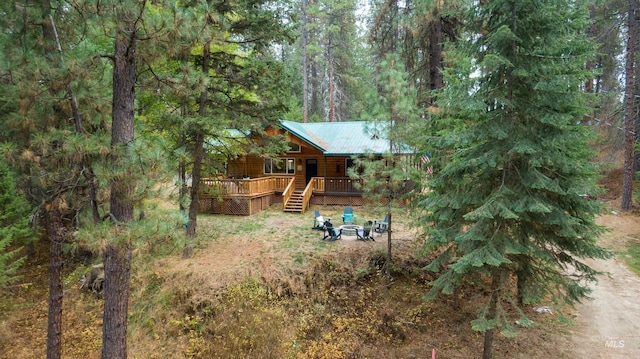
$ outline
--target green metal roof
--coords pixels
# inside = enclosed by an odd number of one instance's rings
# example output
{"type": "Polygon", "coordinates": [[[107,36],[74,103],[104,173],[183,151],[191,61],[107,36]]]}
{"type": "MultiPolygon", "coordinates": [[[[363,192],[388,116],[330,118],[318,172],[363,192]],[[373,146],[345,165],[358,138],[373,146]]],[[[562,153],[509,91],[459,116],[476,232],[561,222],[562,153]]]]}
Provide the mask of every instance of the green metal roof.
{"type": "MultiPolygon", "coordinates": [[[[368,154],[381,155],[390,151],[387,135],[388,124],[368,121],[303,123],[281,120],[281,126],[285,130],[305,141],[312,146],[323,152],[325,156],[344,156],[368,154]]],[[[411,153],[407,148],[404,153],[411,153]]]]}

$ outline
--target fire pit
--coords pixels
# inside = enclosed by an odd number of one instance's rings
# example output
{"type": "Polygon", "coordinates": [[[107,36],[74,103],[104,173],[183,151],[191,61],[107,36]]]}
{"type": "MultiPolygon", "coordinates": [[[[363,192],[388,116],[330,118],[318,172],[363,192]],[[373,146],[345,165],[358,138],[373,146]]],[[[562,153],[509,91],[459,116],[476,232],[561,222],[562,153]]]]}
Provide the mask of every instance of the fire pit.
{"type": "Polygon", "coordinates": [[[349,236],[357,236],[358,232],[363,230],[363,226],[355,225],[347,224],[349,225],[342,225],[337,228],[342,231],[342,235],[349,236]]]}

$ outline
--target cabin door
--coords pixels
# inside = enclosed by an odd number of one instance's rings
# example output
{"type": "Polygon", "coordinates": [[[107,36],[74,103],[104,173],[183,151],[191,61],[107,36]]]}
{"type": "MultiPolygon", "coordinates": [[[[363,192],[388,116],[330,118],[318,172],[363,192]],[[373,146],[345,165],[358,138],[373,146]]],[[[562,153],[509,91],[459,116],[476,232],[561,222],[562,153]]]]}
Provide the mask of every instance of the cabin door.
{"type": "Polygon", "coordinates": [[[318,173],[318,166],[317,159],[306,159],[305,166],[305,184],[308,184],[313,177],[317,177],[318,173]]]}

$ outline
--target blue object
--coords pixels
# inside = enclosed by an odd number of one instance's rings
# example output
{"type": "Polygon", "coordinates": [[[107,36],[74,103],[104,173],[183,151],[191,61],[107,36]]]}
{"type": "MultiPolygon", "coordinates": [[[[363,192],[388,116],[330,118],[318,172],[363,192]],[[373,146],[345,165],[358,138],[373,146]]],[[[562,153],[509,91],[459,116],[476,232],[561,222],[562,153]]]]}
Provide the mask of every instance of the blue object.
{"type": "Polygon", "coordinates": [[[188,228],[189,220],[187,215],[183,212],[182,211],[183,223],[184,227],[187,228],[188,228]]]}
{"type": "Polygon", "coordinates": [[[343,223],[353,223],[353,219],[354,215],[353,216],[353,211],[352,207],[348,206],[346,208],[345,206],[343,217],[342,215],[343,221],[343,223]]]}

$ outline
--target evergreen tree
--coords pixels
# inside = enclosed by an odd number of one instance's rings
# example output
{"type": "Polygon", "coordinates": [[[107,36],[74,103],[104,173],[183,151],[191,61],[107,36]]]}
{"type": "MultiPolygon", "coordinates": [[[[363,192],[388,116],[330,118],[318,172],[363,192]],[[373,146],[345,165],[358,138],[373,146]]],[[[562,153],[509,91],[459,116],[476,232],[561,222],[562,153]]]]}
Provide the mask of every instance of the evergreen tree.
{"type": "Polygon", "coordinates": [[[20,186],[25,189],[28,199],[37,210],[37,218],[42,219],[47,228],[50,262],[47,357],[58,359],[61,355],[63,287],[62,278],[63,255],[62,244],[69,239],[70,227],[77,225],[80,211],[91,201],[96,209],[95,196],[89,202],[84,196],[85,191],[95,195],[95,185],[91,161],[100,156],[104,130],[104,103],[101,99],[101,70],[93,78],[89,74],[96,66],[86,44],[78,41],[77,32],[83,26],[73,27],[78,19],[76,12],[65,6],[52,8],[50,1],[40,0],[27,7],[11,2],[2,3],[2,52],[2,63],[0,69],[4,82],[2,99],[7,133],[3,133],[4,151],[19,170],[20,186]]]}
{"type": "Polygon", "coordinates": [[[304,105],[302,119],[332,121],[346,121],[355,119],[364,108],[364,91],[371,80],[368,59],[363,42],[359,40],[362,36],[357,27],[356,9],[357,5],[355,0],[311,0],[303,3],[302,34],[299,44],[295,44],[301,50],[290,51],[291,59],[299,62],[300,80],[303,84],[301,93],[295,94],[302,97],[299,102],[304,105]]]}
{"type": "MultiPolygon", "coordinates": [[[[520,310],[518,303],[528,304],[549,300],[571,304],[589,295],[589,282],[595,281],[598,273],[583,262],[581,258],[607,258],[611,253],[596,245],[596,239],[604,230],[594,222],[601,204],[580,195],[596,192],[597,167],[591,161],[592,129],[578,123],[589,111],[589,96],[579,89],[589,75],[584,68],[593,53],[592,46],[585,40],[587,17],[581,2],[560,0],[515,2],[500,0],[469,5],[463,17],[467,22],[463,42],[449,48],[446,57],[453,64],[445,73],[446,88],[438,99],[441,115],[422,124],[433,137],[420,140],[421,149],[433,148],[436,170],[428,185],[431,189],[418,204],[422,210],[421,221],[428,233],[425,250],[437,251],[437,258],[426,269],[442,272],[426,298],[434,298],[441,294],[451,294],[464,281],[487,283],[489,296],[477,319],[471,322],[474,329],[485,333],[483,358],[492,358],[494,331],[501,328],[504,335],[512,335],[515,331],[504,309],[505,301],[520,310]],[[519,285],[508,285],[513,280],[519,285]]],[[[524,317],[520,323],[530,323],[524,317]]]]}
{"type": "Polygon", "coordinates": [[[2,160],[0,160],[0,289],[3,289],[17,279],[16,272],[24,260],[24,257],[18,257],[20,253],[20,248],[13,248],[19,238],[27,237],[30,231],[28,226],[30,211],[30,207],[23,195],[16,187],[14,176],[10,171],[8,165],[2,160]]]}
{"type": "MultiPolygon", "coordinates": [[[[186,171],[190,168],[191,186],[188,201],[186,188],[182,189],[181,205],[189,203],[189,209],[182,208],[186,213],[186,234],[190,241],[184,252],[185,257],[190,257],[196,232],[201,177],[209,175],[225,175],[224,163],[220,159],[221,153],[214,143],[228,143],[223,160],[251,152],[276,154],[268,144],[271,139],[263,138],[262,146],[251,147],[253,143],[230,135],[226,130],[232,128],[253,137],[260,137],[264,126],[275,123],[285,109],[283,102],[289,97],[285,91],[287,78],[281,63],[272,52],[272,45],[287,43],[291,38],[291,28],[283,23],[289,14],[285,9],[261,0],[248,0],[231,4],[227,2],[185,3],[163,9],[168,17],[185,19],[180,31],[170,33],[165,57],[144,63],[150,70],[144,72],[153,75],[141,78],[151,91],[143,93],[141,113],[145,116],[150,129],[164,131],[171,139],[181,156],[180,177],[186,179],[186,171]],[[160,98],[156,94],[158,88],[164,94],[160,98]]],[[[140,46],[144,53],[147,45],[144,41],[140,46]]],[[[285,149],[282,143],[277,150],[285,149]]]]}
{"type": "Polygon", "coordinates": [[[416,0],[400,1],[374,0],[372,3],[374,19],[371,24],[370,31],[370,37],[371,47],[378,65],[391,53],[395,53],[401,56],[401,60],[410,75],[409,79],[417,91],[417,100],[420,107],[425,108],[431,105],[434,100],[432,91],[441,88],[444,84],[442,79],[443,61],[442,53],[445,40],[455,41],[458,35],[460,21],[452,10],[457,7],[457,1],[446,1],[416,0]]]}
{"type": "Polygon", "coordinates": [[[630,0],[627,15],[627,37],[626,58],[625,73],[624,126],[624,155],[623,178],[621,209],[623,211],[628,211],[632,210],[634,180],[635,174],[634,155],[636,143],[635,135],[636,123],[638,115],[634,112],[635,108],[634,103],[637,101],[635,91],[635,82],[637,81],[635,77],[637,60],[635,53],[637,45],[637,31],[638,23],[637,16],[638,0],[630,0]]]}
{"type": "Polygon", "coordinates": [[[362,180],[361,188],[365,197],[372,199],[372,202],[386,205],[385,211],[388,215],[387,232],[387,258],[384,268],[385,276],[388,282],[391,278],[393,226],[393,208],[403,208],[402,203],[408,199],[405,190],[408,178],[415,177],[415,169],[406,153],[407,145],[405,141],[410,130],[408,124],[415,122],[418,117],[418,111],[415,98],[416,94],[408,79],[408,75],[404,70],[402,63],[391,55],[391,61],[381,63],[382,70],[378,82],[385,85],[381,94],[374,88],[370,89],[370,95],[369,110],[362,114],[364,120],[374,117],[373,128],[368,129],[372,135],[381,136],[389,141],[388,152],[381,158],[372,157],[366,158],[354,158],[355,166],[347,173],[353,178],[358,178],[362,180]]]}

